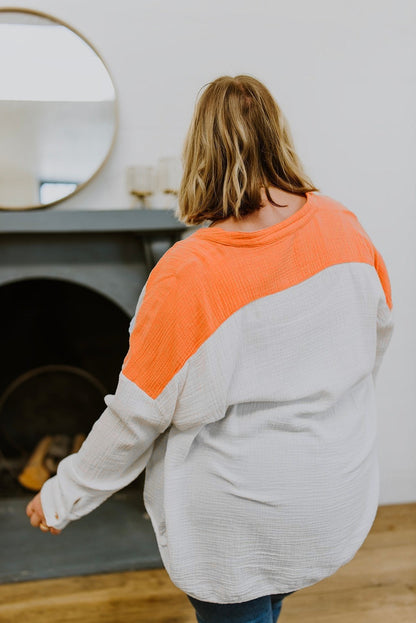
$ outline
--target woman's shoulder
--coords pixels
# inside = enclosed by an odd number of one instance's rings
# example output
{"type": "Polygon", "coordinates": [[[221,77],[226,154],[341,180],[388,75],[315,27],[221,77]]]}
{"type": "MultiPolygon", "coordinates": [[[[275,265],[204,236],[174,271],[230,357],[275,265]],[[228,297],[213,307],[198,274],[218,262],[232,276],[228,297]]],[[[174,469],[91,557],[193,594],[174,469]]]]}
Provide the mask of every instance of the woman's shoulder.
{"type": "Polygon", "coordinates": [[[149,275],[149,280],[150,284],[162,281],[172,281],[172,288],[181,283],[194,281],[202,278],[206,272],[212,250],[208,249],[205,241],[191,235],[177,242],[168,249],[159,260],[149,275]]]}
{"type": "Polygon", "coordinates": [[[344,233],[346,236],[350,231],[350,235],[362,237],[371,243],[371,240],[368,234],[365,230],[356,213],[351,208],[340,201],[335,199],[328,195],[314,194],[314,200],[318,210],[318,214],[323,216],[328,227],[336,224],[343,227],[344,233]]]}
{"type": "Polygon", "coordinates": [[[180,240],[171,246],[162,257],[160,261],[162,262],[161,267],[180,269],[191,265],[195,269],[199,266],[201,269],[214,252],[211,246],[207,240],[197,235],[200,228],[194,230],[191,234],[180,240]]]}
{"type": "Polygon", "coordinates": [[[352,214],[355,216],[354,214],[345,204],[331,196],[323,194],[313,193],[313,197],[316,205],[322,210],[326,211],[324,210],[341,213],[340,212],[352,214]]]}

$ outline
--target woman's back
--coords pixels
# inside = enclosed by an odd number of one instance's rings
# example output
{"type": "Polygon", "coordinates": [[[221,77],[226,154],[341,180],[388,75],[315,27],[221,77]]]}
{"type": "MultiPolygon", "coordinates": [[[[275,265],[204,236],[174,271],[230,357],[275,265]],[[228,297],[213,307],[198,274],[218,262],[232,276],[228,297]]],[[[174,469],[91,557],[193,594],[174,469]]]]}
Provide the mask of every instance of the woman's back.
{"type": "Polygon", "coordinates": [[[374,520],[378,502],[378,469],[376,451],[376,414],[374,379],[392,324],[390,285],[382,259],[353,213],[331,199],[308,192],[306,204],[282,222],[259,231],[239,232],[203,227],[168,251],[151,274],[132,338],[132,350],[139,355],[140,367],[133,361],[127,362],[124,375],[154,398],[160,412],[173,414],[172,424],[157,441],[146,472],[145,503],[154,526],[163,559],[173,581],[187,593],[203,600],[222,603],[248,600],[272,592],[284,593],[316,583],[350,560],[362,544],[374,520]],[[151,333],[143,337],[148,312],[154,318],[161,309],[150,351],[148,346],[151,333]]]}

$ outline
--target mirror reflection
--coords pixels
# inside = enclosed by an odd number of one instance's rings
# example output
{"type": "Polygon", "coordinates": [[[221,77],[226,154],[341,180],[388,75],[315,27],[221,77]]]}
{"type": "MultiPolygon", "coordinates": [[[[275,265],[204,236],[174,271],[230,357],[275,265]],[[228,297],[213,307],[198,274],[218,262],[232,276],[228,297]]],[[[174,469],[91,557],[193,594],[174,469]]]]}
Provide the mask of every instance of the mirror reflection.
{"type": "Polygon", "coordinates": [[[28,11],[0,10],[0,57],[2,61],[0,68],[0,209],[28,209],[49,205],[71,195],[85,185],[100,168],[108,155],[112,145],[116,129],[116,94],[112,80],[103,62],[88,42],[69,27],[47,16],[28,11]]]}

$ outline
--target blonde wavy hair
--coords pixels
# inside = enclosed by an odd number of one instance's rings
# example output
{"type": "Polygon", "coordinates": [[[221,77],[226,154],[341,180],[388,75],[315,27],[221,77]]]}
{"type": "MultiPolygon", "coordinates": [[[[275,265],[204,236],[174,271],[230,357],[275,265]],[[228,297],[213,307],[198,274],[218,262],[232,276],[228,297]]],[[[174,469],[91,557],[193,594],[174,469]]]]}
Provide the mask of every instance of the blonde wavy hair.
{"type": "Polygon", "coordinates": [[[214,221],[232,216],[238,219],[262,208],[261,189],[265,191],[268,200],[274,205],[281,207],[272,200],[268,188],[275,187],[293,194],[302,194],[318,190],[304,173],[302,165],[295,151],[287,122],[278,105],[266,87],[259,80],[247,75],[239,75],[235,77],[222,76],[207,85],[198,99],[183,149],[183,175],[179,191],[179,203],[176,215],[182,222],[191,225],[201,223],[206,220],[214,221]]]}

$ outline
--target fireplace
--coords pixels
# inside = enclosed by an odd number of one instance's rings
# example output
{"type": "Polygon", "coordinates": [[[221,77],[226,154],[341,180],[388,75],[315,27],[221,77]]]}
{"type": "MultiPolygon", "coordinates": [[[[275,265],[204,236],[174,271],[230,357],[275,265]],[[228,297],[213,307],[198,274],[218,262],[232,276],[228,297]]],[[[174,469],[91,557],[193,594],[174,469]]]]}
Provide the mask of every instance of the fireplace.
{"type": "MultiPolygon", "coordinates": [[[[0,387],[0,513],[8,525],[21,525],[20,544],[26,537],[32,543],[40,539],[24,516],[24,507],[35,493],[21,484],[18,477],[37,445],[48,436],[67,438],[67,453],[71,452],[71,442],[79,435],[86,435],[105,407],[103,396],[115,390],[122,362],[128,347],[128,328],[141,290],[151,269],[171,244],[180,239],[187,228],[176,219],[171,210],[49,211],[0,214],[0,307],[2,311],[1,338],[2,348],[0,387]]],[[[39,553],[35,551],[28,568],[27,557],[0,578],[0,582],[116,570],[161,566],[155,542],[151,543],[151,527],[142,507],[143,473],[137,480],[105,503],[106,509],[97,509],[103,518],[100,530],[114,535],[114,520],[120,528],[120,514],[125,518],[129,511],[140,522],[130,519],[129,529],[143,533],[145,545],[135,531],[136,550],[121,555],[117,547],[112,557],[95,555],[100,564],[91,568],[91,554],[75,563],[51,566],[39,574],[37,556],[43,557],[45,541],[39,542],[39,553]]],[[[71,536],[89,529],[92,520],[84,518],[67,526],[58,539],[67,544],[69,558],[76,544],[71,542],[71,536]]],[[[6,542],[0,544],[2,548],[10,547],[10,539],[5,535],[6,542]]]]}
{"type": "MultiPolygon", "coordinates": [[[[104,396],[116,387],[119,371],[128,346],[129,316],[109,298],[84,286],[64,280],[33,278],[11,282],[0,287],[0,304],[5,330],[2,340],[3,365],[0,380],[0,452],[20,470],[39,441],[46,435],[66,434],[72,437],[79,433],[87,434],[102,409],[104,396]]],[[[0,484],[2,498],[27,493],[9,469],[2,469],[0,484]]]]}

